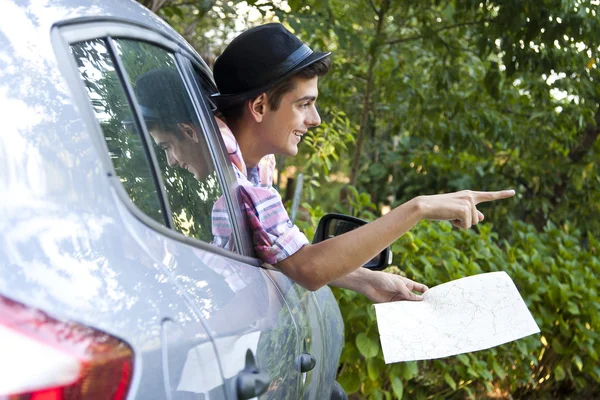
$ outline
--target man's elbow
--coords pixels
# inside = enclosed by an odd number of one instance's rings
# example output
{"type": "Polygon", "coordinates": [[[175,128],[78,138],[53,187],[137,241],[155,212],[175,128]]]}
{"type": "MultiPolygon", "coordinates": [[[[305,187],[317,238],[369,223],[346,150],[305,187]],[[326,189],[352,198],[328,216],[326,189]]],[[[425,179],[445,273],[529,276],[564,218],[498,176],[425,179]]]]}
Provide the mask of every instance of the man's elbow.
{"type": "Polygon", "coordinates": [[[282,262],[277,265],[282,272],[289,278],[304,288],[310,291],[316,291],[329,283],[326,278],[317,272],[315,268],[308,267],[306,264],[301,265],[290,265],[291,263],[282,262]]]}
{"type": "Polygon", "coordinates": [[[296,281],[296,283],[300,284],[302,287],[308,290],[313,292],[318,290],[327,284],[327,282],[320,281],[312,279],[305,279],[307,280],[300,281],[296,281]]]}
{"type": "Polygon", "coordinates": [[[294,272],[293,276],[288,276],[295,282],[306,289],[313,292],[318,290],[329,283],[321,274],[316,273],[314,268],[297,268],[294,272]]]}

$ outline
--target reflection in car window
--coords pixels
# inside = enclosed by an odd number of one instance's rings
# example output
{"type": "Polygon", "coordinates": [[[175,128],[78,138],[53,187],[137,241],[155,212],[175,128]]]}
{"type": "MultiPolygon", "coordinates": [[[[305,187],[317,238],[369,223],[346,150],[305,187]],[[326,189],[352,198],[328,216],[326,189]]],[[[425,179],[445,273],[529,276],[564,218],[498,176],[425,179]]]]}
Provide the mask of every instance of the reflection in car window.
{"type": "Polygon", "coordinates": [[[130,40],[116,40],[116,46],[136,95],[145,121],[152,139],[162,173],[172,212],[175,228],[184,234],[206,241],[212,241],[211,220],[211,211],[214,204],[222,194],[221,188],[218,182],[215,168],[204,135],[181,77],[176,67],[173,55],[158,47],[142,42],[130,40]]]}
{"type": "MultiPolygon", "coordinates": [[[[211,213],[214,205],[223,195],[205,137],[182,79],[177,69],[173,55],[159,47],[138,41],[118,39],[114,43],[138,102],[142,116],[146,124],[161,172],[172,214],[174,228],[184,234],[208,242],[213,242],[211,213]]],[[[123,88],[118,82],[104,91],[89,93],[93,103],[98,97],[107,103],[118,92],[121,99],[124,99],[123,88]]],[[[138,135],[130,110],[128,116],[120,116],[116,122],[138,135]]],[[[109,143],[109,149],[117,154],[123,154],[124,150],[109,143]]],[[[106,71],[101,71],[96,67],[95,75],[102,75],[106,71]]],[[[129,174],[127,170],[116,170],[120,177],[122,173],[129,174]]],[[[92,48],[96,40],[83,44],[92,48]]],[[[227,248],[233,250],[233,241],[229,241],[227,248]]],[[[143,156],[142,147],[136,150],[143,156]]],[[[109,58],[105,57],[104,63],[110,63],[109,58]]],[[[79,63],[83,64],[91,62],[86,60],[79,63]]],[[[111,71],[114,76],[114,69],[111,65],[111,71]]]]}
{"type": "Polygon", "coordinates": [[[148,161],[146,157],[140,134],[134,125],[129,129],[125,128],[121,121],[133,121],[133,114],[111,59],[104,40],[98,39],[72,45],[71,48],[94,109],[95,115],[102,129],[116,173],[134,204],[143,212],[161,224],[166,223],[162,214],[159,198],[148,161]]]}

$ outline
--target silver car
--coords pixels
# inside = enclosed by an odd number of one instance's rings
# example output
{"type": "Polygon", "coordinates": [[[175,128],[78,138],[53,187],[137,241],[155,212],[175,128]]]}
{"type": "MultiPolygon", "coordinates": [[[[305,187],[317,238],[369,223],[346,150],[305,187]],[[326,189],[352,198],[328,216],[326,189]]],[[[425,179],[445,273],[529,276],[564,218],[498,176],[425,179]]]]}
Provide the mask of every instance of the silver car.
{"type": "Polygon", "coordinates": [[[338,307],[328,287],[310,293],[277,271],[269,270],[252,254],[251,235],[244,225],[234,174],[215,120],[209,96],[216,91],[210,70],[189,44],[162,20],[135,2],[118,0],[10,1],[0,3],[0,264],[0,399],[249,399],[328,399],[341,394],[334,383],[343,340],[343,325],[338,307]],[[148,133],[151,122],[165,129],[180,123],[183,114],[195,131],[194,155],[202,159],[201,171],[169,159],[169,148],[148,133]],[[161,108],[149,111],[141,99],[141,79],[149,79],[146,87],[160,88],[161,108]],[[225,249],[215,245],[211,224],[222,223],[230,231],[225,249]],[[151,71],[163,71],[173,80],[167,85],[151,71]]]}

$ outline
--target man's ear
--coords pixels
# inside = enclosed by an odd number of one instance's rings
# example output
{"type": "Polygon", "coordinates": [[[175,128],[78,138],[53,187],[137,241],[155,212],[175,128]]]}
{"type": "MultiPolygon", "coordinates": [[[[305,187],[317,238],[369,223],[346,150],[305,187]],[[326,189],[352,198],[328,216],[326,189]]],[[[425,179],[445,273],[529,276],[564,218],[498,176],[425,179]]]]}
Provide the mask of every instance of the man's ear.
{"type": "Polygon", "coordinates": [[[197,143],[199,142],[199,139],[195,129],[192,124],[188,123],[179,123],[177,124],[179,128],[181,133],[197,143]]]}
{"type": "Polygon", "coordinates": [[[254,121],[258,123],[262,122],[268,108],[268,99],[266,93],[262,93],[261,95],[255,98],[248,101],[247,106],[250,113],[254,121]]]}

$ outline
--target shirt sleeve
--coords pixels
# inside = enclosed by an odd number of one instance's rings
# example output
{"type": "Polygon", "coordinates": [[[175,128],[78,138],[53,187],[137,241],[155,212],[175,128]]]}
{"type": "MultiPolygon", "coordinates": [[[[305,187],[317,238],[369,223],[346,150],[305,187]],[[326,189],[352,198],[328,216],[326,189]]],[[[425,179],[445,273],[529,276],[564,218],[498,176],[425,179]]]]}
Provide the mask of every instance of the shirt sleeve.
{"type": "Polygon", "coordinates": [[[280,196],[274,188],[247,186],[243,185],[240,189],[248,225],[252,231],[254,248],[257,256],[269,264],[275,264],[294,254],[301,248],[309,243],[305,235],[291,222],[283,204],[280,196]]]}
{"type": "Polygon", "coordinates": [[[232,230],[224,197],[222,195],[215,203],[212,208],[211,217],[213,240],[211,244],[233,251],[234,249],[232,238],[232,230]]]}

